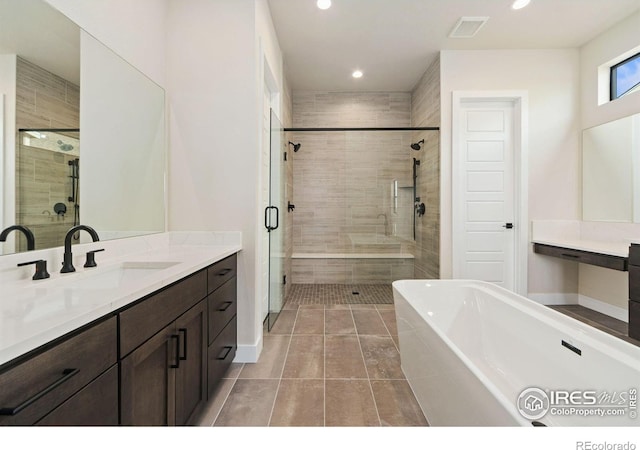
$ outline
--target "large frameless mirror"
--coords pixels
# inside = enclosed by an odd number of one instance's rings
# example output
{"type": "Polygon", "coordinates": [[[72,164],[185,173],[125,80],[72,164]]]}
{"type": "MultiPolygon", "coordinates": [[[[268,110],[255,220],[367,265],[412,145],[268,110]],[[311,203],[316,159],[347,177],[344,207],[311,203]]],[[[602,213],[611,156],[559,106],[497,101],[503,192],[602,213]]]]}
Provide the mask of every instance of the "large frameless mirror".
{"type": "MultiPolygon", "coordinates": [[[[0,0],[0,98],[2,102],[0,128],[3,155],[0,173],[0,224],[3,229],[16,224],[28,227],[35,235],[35,249],[61,246],[68,228],[80,223],[95,227],[102,240],[161,232],[165,230],[165,134],[163,89],[45,2],[40,0],[0,0]]],[[[26,238],[12,232],[0,246],[0,255],[27,250],[26,238]]]]}

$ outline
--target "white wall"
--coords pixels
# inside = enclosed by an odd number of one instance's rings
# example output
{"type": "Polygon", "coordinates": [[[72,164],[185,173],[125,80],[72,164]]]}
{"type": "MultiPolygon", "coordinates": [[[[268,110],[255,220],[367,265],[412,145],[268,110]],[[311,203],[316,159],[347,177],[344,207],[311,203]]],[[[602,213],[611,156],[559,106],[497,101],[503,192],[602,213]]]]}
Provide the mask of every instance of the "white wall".
{"type": "Polygon", "coordinates": [[[629,115],[640,112],[640,94],[636,93],[602,105],[598,105],[598,67],[631,50],[640,46],[640,11],[603,33],[585,45],[580,49],[581,101],[581,129],[585,129],[629,115]]]}
{"type": "Polygon", "coordinates": [[[109,47],[157,83],[163,86],[165,82],[166,64],[164,44],[165,37],[167,0],[92,0],[88,1],[70,0],[45,0],[103,43],[109,47]]]}
{"type": "MultiPolygon", "coordinates": [[[[577,220],[581,214],[579,205],[580,191],[579,150],[579,50],[562,50],[521,50],[445,51],[441,52],[441,106],[442,110],[441,141],[442,154],[441,167],[441,278],[448,278],[452,275],[451,230],[451,133],[452,91],[503,90],[526,90],[529,96],[529,220],[558,219],[577,220]]],[[[540,257],[529,251],[528,281],[530,293],[577,293],[577,270],[572,263],[540,257]]]]}
{"type": "Polygon", "coordinates": [[[239,255],[238,302],[238,360],[256,360],[262,346],[262,323],[260,315],[260,235],[262,224],[259,189],[260,185],[260,135],[265,59],[282,87],[282,59],[264,0],[169,0],[167,28],[167,82],[170,110],[169,226],[171,230],[240,230],[243,234],[243,250],[239,255]]]}
{"type": "MultiPolygon", "coordinates": [[[[598,68],[602,65],[640,45],[640,11],[600,35],[585,45],[580,49],[581,98],[581,130],[624,117],[640,112],[640,94],[636,93],[598,106],[598,68]]],[[[579,265],[579,292],[581,296],[621,308],[627,309],[628,293],[628,273],[593,266],[579,265]]],[[[620,236],[624,238],[640,237],[640,224],[636,224],[634,236],[620,236]]]]}

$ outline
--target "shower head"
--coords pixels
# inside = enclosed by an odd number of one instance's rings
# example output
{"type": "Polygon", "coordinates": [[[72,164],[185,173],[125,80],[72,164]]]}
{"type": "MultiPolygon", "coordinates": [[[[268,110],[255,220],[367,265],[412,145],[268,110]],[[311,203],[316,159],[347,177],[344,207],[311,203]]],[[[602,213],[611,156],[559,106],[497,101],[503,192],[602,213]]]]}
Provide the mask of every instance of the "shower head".
{"type": "Polygon", "coordinates": [[[296,144],[290,141],[289,141],[288,145],[293,145],[294,152],[296,152],[300,149],[301,145],[302,144],[298,143],[296,144]]]}
{"type": "Polygon", "coordinates": [[[419,141],[419,142],[411,144],[411,148],[416,151],[422,150],[421,149],[421,144],[424,144],[424,139],[423,139],[419,141]]]}

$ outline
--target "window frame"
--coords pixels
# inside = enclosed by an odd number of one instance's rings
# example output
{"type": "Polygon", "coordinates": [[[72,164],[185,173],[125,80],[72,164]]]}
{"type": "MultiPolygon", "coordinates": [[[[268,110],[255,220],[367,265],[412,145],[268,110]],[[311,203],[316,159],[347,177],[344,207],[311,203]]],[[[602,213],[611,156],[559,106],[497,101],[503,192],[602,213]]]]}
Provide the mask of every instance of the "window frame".
{"type": "Polygon", "coordinates": [[[640,59],[640,52],[639,52],[615,64],[610,67],[609,77],[610,85],[609,96],[609,100],[612,101],[620,98],[624,96],[628,91],[617,97],[617,69],[633,60],[640,59]]]}

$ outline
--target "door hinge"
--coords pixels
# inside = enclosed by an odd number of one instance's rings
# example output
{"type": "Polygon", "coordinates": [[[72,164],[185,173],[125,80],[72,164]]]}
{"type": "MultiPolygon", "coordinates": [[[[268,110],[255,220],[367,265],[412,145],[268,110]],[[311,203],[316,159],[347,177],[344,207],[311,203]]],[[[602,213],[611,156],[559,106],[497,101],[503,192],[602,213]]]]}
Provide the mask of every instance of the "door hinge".
{"type": "Polygon", "coordinates": [[[286,285],[286,275],[283,275],[283,285],[286,285]]]}
{"type": "Polygon", "coordinates": [[[284,155],[284,161],[287,161],[287,153],[285,150],[284,155]]]}

